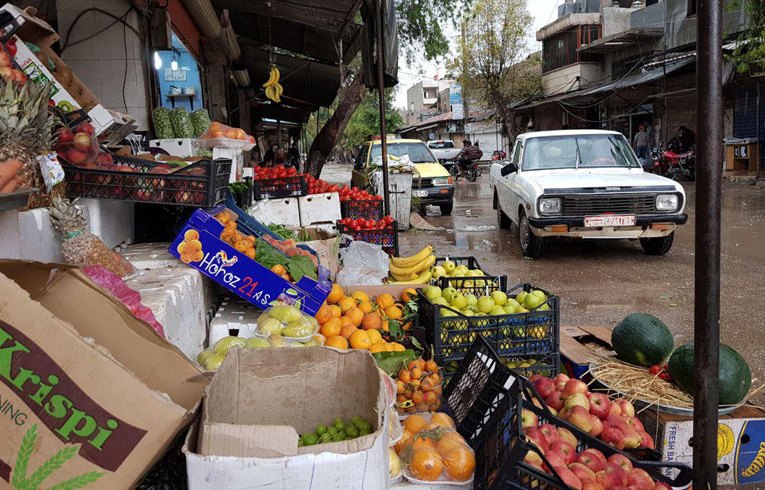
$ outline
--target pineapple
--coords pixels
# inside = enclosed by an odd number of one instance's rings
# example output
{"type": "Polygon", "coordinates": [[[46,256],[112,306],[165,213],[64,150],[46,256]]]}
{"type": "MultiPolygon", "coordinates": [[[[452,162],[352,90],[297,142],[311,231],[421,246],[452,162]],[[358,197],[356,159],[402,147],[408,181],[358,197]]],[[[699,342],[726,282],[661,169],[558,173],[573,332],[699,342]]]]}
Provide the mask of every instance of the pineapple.
{"type": "Polygon", "coordinates": [[[67,263],[78,266],[93,265],[99,265],[114,273],[120,277],[124,277],[133,271],[132,265],[117,253],[108,248],[106,244],[99,238],[86,230],[86,221],[81,209],[76,206],[77,200],[72,201],[54,195],[49,209],[52,226],[62,240],[62,253],[67,263]]]}
{"type": "MultiPolygon", "coordinates": [[[[51,151],[54,142],[53,129],[56,120],[54,115],[47,109],[50,91],[50,84],[28,83],[22,86],[0,78],[0,162],[16,159],[24,165],[19,173],[23,181],[20,187],[31,187],[44,188],[41,171],[34,157],[51,151]]],[[[45,197],[33,196],[30,200],[30,207],[33,207],[32,200],[45,202],[45,197]]]]}

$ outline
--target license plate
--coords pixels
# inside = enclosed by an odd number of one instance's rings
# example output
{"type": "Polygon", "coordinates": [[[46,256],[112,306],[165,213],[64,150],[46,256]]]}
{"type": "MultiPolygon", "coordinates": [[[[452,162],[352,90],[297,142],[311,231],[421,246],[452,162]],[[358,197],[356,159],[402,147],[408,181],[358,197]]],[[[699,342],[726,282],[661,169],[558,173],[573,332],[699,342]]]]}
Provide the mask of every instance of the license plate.
{"type": "Polygon", "coordinates": [[[414,190],[413,192],[413,196],[422,198],[423,197],[427,197],[428,195],[428,191],[424,190],[414,190]]]}
{"type": "Polygon", "coordinates": [[[622,226],[634,226],[636,223],[636,215],[606,215],[604,216],[593,216],[585,217],[584,222],[584,227],[599,227],[622,226]]]}

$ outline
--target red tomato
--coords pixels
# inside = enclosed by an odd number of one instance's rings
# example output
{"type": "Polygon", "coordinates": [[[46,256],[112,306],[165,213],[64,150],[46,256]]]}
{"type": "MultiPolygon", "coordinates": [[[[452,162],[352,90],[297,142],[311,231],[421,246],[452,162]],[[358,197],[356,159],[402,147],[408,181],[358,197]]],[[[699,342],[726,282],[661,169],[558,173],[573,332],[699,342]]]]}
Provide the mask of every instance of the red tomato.
{"type": "Polygon", "coordinates": [[[653,375],[658,375],[661,371],[661,367],[658,365],[651,365],[649,369],[649,373],[653,375]]]}

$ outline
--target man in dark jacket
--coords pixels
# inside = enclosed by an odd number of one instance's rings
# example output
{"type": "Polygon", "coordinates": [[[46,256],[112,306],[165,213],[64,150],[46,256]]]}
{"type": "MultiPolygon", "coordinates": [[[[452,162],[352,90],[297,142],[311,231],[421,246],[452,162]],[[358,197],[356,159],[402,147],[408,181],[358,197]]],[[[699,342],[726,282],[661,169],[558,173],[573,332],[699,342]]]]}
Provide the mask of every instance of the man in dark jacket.
{"type": "Polygon", "coordinates": [[[469,140],[465,140],[463,148],[457,156],[458,166],[458,175],[459,177],[471,162],[478,160],[482,157],[483,153],[478,146],[478,144],[472,145],[469,140]]]}

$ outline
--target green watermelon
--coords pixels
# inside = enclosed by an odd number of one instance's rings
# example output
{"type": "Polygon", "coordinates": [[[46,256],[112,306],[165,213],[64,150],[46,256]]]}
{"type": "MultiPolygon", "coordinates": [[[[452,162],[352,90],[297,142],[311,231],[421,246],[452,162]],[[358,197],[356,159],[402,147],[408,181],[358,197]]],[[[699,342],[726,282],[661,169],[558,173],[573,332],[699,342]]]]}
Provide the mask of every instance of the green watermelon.
{"type": "MultiPolygon", "coordinates": [[[[719,405],[735,405],[744,400],[751,386],[751,370],[745,359],[735,350],[724,344],[720,344],[719,357],[719,405]]],[[[692,342],[681,346],[671,354],[668,364],[668,370],[676,385],[689,394],[693,395],[694,389],[694,347],[692,342]]]]}
{"type": "Polygon", "coordinates": [[[671,354],[674,344],[673,338],[666,325],[657,318],[647,313],[633,313],[624,318],[613,330],[611,343],[619,358],[629,363],[647,367],[661,362],[671,354]]]}

